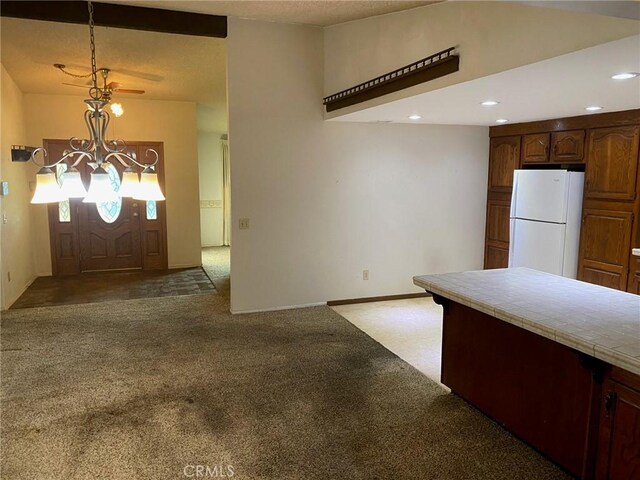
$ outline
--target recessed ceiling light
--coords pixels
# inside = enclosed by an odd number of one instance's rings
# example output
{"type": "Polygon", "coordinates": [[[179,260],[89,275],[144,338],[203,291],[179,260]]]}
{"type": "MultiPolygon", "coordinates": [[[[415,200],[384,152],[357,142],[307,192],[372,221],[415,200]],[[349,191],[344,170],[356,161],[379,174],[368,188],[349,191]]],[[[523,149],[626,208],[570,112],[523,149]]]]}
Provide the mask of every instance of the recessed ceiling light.
{"type": "Polygon", "coordinates": [[[413,114],[408,117],[411,120],[420,120],[422,118],[421,116],[416,114],[413,114]]]}
{"type": "Polygon", "coordinates": [[[589,106],[584,108],[586,109],[584,110],[591,111],[598,111],[603,109],[603,107],[599,106],[589,106]]]}
{"type": "Polygon", "coordinates": [[[615,80],[624,80],[634,78],[639,76],[640,74],[635,72],[623,72],[625,73],[621,73],[613,75],[612,76],[611,78],[615,80]]]}
{"type": "Polygon", "coordinates": [[[497,123],[501,124],[509,122],[508,121],[508,119],[497,119],[496,122],[497,123]]]}
{"type": "Polygon", "coordinates": [[[494,106],[500,103],[500,102],[493,100],[489,100],[481,102],[481,105],[486,106],[494,106]]]}

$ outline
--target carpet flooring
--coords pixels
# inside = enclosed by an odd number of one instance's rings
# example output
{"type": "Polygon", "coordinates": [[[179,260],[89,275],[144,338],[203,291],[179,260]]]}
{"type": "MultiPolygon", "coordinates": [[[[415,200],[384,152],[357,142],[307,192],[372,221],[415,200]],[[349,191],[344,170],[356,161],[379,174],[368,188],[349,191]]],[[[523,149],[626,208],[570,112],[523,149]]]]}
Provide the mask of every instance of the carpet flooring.
{"type": "Polygon", "coordinates": [[[225,297],[229,298],[230,294],[230,246],[221,246],[219,247],[203,247],[202,252],[202,262],[203,268],[209,278],[210,278],[219,294],[225,297]]]}
{"type": "Polygon", "coordinates": [[[170,479],[195,478],[196,471],[228,474],[230,467],[237,479],[465,479],[544,480],[570,477],[455,396],[445,391],[327,307],[231,316],[226,296],[212,294],[13,310],[3,313],[1,342],[2,356],[1,478],[6,479],[170,479]]]}

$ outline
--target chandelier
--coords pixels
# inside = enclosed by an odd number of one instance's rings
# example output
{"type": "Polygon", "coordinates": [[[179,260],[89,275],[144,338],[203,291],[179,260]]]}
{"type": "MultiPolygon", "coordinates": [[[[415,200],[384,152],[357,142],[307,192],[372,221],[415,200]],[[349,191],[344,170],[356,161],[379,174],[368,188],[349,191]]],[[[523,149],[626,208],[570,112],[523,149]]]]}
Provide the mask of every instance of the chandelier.
{"type": "Polygon", "coordinates": [[[12,146],[12,159],[26,161],[30,160],[40,168],[36,175],[36,187],[31,203],[36,204],[55,203],[73,198],[82,198],[84,203],[102,203],[115,201],[122,196],[144,201],[153,201],[166,200],[159,186],[156,168],[160,156],[155,149],[147,149],[145,153],[149,163],[139,163],[134,154],[126,153],[127,144],[122,140],[106,140],[110,117],[105,108],[110,99],[110,92],[103,88],[98,87],[94,35],[93,4],[88,1],[91,60],[91,71],[92,85],[89,89],[89,99],[84,100],[88,107],[84,114],[84,120],[89,133],[89,140],[74,137],[69,140],[69,149],[65,150],[61,158],[51,164],[46,162],[48,152],[42,147],[37,148],[18,146],[12,146]],[[112,161],[117,161],[125,168],[120,186],[117,190],[113,187],[108,170],[112,161]],[[83,160],[92,168],[88,191],[84,185],[78,167],[83,160]],[[57,166],[64,163],[67,167],[60,184],[54,172],[57,166]],[[42,164],[36,158],[40,153],[45,160],[42,164]],[[142,169],[139,177],[137,169],[142,169]]]}

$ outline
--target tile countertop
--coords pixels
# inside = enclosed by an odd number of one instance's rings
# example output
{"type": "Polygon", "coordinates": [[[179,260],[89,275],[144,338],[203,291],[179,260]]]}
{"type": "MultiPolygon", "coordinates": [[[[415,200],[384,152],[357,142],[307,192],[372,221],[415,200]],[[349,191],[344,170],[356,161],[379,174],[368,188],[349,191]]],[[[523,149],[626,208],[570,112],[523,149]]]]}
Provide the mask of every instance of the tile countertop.
{"type": "Polygon", "coordinates": [[[636,374],[640,375],[640,296],[526,268],[511,268],[433,275],[417,276],[413,278],[414,284],[428,291],[543,336],[636,374]]]}

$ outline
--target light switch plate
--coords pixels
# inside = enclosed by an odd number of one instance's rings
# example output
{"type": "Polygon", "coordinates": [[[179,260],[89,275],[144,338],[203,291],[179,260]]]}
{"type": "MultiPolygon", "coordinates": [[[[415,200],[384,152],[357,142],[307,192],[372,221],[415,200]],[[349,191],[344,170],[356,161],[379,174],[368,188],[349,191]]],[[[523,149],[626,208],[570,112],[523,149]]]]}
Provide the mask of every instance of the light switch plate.
{"type": "Polygon", "coordinates": [[[7,196],[9,193],[9,183],[6,181],[2,181],[0,184],[0,194],[3,196],[7,196]]]}

